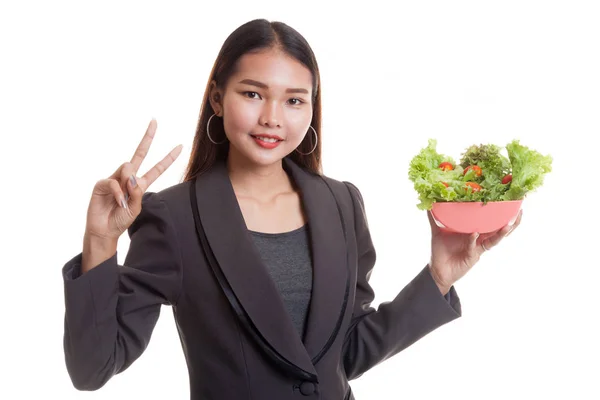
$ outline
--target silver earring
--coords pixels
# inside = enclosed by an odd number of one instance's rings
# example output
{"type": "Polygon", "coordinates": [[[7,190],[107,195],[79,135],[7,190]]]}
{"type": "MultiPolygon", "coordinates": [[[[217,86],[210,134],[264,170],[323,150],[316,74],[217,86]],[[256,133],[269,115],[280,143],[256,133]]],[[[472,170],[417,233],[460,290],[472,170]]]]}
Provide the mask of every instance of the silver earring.
{"type": "Polygon", "coordinates": [[[207,122],[206,131],[208,139],[214,144],[217,145],[219,145],[226,142],[228,140],[226,139],[221,142],[216,142],[211,138],[209,129],[210,123],[212,119],[216,114],[214,113],[209,119],[207,122]]]}
{"type": "Polygon", "coordinates": [[[318,136],[315,129],[311,126],[309,126],[310,130],[311,128],[313,132],[315,137],[315,142],[313,147],[311,151],[307,153],[306,153],[299,152],[297,148],[296,150],[299,154],[304,155],[304,156],[309,155],[314,152],[318,144],[318,136]]]}

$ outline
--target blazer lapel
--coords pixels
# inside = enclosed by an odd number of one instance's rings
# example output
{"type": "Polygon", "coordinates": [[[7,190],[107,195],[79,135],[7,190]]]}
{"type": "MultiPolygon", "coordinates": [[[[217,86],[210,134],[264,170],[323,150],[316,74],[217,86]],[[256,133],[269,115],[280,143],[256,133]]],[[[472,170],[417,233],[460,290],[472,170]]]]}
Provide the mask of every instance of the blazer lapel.
{"type": "Polygon", "coordinates": [[[222,272],[247,315],[269,345],[285,358],[308,373],[317,374],[314,365],[328,349],[337,333],[346,304],[349,287],[349,270],[345,237],[336,201],[328,186],[321,177],[306,171],[286,157],[284,167],[300,192],[304,210],[308,219],[313,267],[313,284],[304,343],[295,329],[279,293],[254,246],[246,225],[230,181],[225,163],[220,161],[208,171],[198,177],[195,183],[198,211],[208,242],[222,272]]]}
{"type": "Polygon", "coordinates": [[[304,170],[292,161],[286,158],[283,165],[291,175],[295,183],[300,190],[303,205],[308,220],[311,243],[313,266],[313,286],[304,344],[314,363],[318,361],[331,344],[330,340],[335,338],[347,301],[349,286],[349,269],[347,257],[347,246],[342,224],[335,198],[323,178],[304,170]]]}
{"type": "Polygon", "coordinates": [[[316,374],[314,366],[284,306],[280,295],[254,246],[246,225],[230,181],[225,163],[219,162],[208,171],[198,177],[195,184],[198,211],[208,242],[220,268],[244,310],[256,328],[273,349],[290,362],[311,374],[316,374]]]}

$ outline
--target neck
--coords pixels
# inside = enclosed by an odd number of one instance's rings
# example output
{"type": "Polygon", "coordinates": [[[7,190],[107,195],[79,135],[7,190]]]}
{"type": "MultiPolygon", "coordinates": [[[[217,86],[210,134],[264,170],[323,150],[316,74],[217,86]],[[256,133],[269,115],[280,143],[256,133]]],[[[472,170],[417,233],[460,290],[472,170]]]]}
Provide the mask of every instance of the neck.
{"type": "Polygon", "coordinates": [[[282,192],[292,190],[291,182],[287,174],[283,168],[283,162],[281,161],[268,165],[258,165],[251,163],[246,160],[242,160],[235,156],[230,152],[227,162],[227,166],[230,179],[235,192],[240,195],[253,198],[260,199],[270,198],[282,192]]]}

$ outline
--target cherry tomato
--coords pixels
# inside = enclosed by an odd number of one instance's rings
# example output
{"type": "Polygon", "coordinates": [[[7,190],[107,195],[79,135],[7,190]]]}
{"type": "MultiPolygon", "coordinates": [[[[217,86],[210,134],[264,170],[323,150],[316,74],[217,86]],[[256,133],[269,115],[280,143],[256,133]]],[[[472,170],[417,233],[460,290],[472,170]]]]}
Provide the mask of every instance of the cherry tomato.
{"type": "Polygon", "coordinates": [[[443,162],[439,165],[439,169],[440,168],[445,171],[453,170],[454,168],[454,166],[449,162],[443,162]]]}
{"type": "Polygon", "coordinates": [[[474,182],[466,182],[465,185],[467,187],[471,187],[473,192],[478,192],[481,190],[481,186],[478,184],[474,182]]]}
{"type": "Polygon", "coordinates": [[[502,180],[502,184],[507,184],[511,182],[512,180],[512,176],[513,175],[509,174],[505,176],[504,176],[502,180]]]}
{"type": "Polygon", "coordinates": [[[479,177],[480,176],[482,175],[482,171],[480,167],[476,165],[471,165],[473,166],[468,166],[464,171],[463,175],[466,175],[467,172],[472,169],[475,171],[475,175],[479,177]]]}

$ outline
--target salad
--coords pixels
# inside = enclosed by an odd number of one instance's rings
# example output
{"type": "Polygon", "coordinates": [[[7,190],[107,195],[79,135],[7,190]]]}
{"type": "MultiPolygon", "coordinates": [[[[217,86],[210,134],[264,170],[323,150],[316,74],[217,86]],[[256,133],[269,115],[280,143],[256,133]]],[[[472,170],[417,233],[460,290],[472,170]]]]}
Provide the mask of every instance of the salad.
{"type": "Polygon", "coordinates": [[[481,202],[521,200],[530,192],[542,186],[545,174],[552,170],[552,157],[538,152],[520,144],[518,140],[514,140],[505,146],[508,158],[501,153],[502,147],[491,144],[472,145],[465,150],[458,163],[453,158],[436,152],[437,140],[429,139],[427,147],[422,149],[410,162],[409,178],[414,184],[414,188],[419,195],[420,203],[416,206],[422,210],[430,210],[435,202],[481,202]]]}

